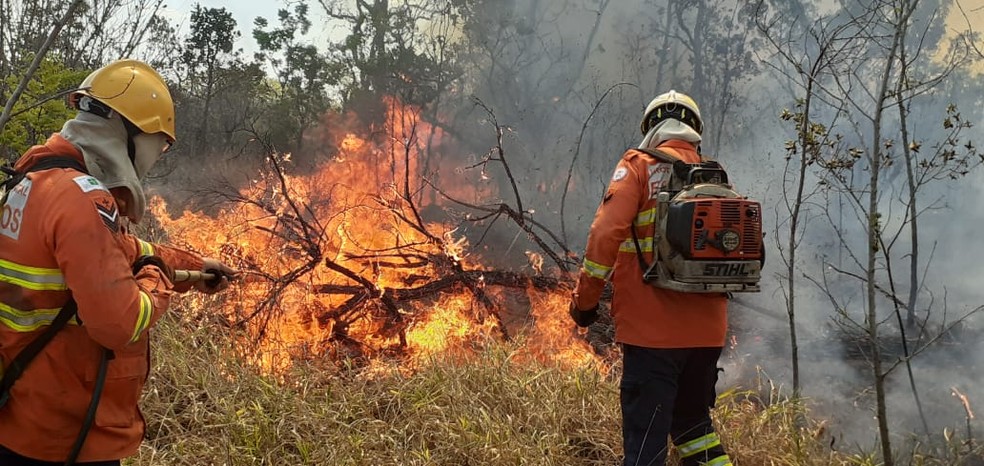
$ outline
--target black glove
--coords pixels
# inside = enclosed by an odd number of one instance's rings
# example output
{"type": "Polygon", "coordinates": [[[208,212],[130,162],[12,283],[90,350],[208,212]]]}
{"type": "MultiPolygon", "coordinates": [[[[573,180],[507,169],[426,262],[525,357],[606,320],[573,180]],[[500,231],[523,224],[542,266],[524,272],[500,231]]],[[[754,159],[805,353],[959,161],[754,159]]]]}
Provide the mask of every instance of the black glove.
{"type": "Polygon", "coordinates": [[[214,278],[201,282],[196,282],[194,286],[198,291],[211,294],[222,290],[228,287],[230,282],[238,278],[241,273],[216,259],[210,258],[203,258],[203,263],[202,270],[207,273],[214,275],[214,278]]]}
{"type": "Polygon", "coordinates": [[[172,269],[165,263],[163,259],[155,255],[144,255],[139,257],[132,265],[132,272],[135,277],[145,266],[151,265],[155,266],[173,283],[175,279],[175,275],[172,269]]]}
{"type": "Polygon", "coordinates": [[[221,283],[223,278],[228,278],[228,275],[219,269],[210,268],[203,271],[206,273],[212,274],[214,278],[204,281],[206,288],[210,289],[214,289],[218,287],[221,283]]]}
{"type": "Polygon", "coordinates": [[[597,304],[591,309],[582,311],[577,308],[576,304],[572,302],[570,306],[569,313],[572,320],[580,327],[588,327],[597,321],[599,317],[597,304]]]}

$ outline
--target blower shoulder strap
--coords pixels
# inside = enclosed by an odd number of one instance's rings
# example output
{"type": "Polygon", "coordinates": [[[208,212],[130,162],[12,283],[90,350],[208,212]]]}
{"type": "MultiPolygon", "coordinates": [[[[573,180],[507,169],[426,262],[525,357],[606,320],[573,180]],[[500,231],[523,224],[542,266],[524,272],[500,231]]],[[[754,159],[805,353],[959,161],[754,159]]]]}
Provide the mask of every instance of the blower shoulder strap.
{"type": "MultiPolygon", "coordinates": [[[[647,262],[643,256],[643,252],[640,245],[637,234],[636,229],[635,219],[633,219],[630,229],[632,237],[636,251],[638,260],[642,274],[646,274],[650,267],[651,266],[647,262]]],[[[653,251],[654,255],[656,253],[655,248],[656,248],[655,239],[654,237],[653,251]]]]}
{"type": "MultiPolygon", "coordinates": [[[[689,172],[694,165],[686,162],[670,155],[658,149],[643,149],[639,148],[638,150],[648,155],[661,162],[671,164],[672,168],[671,172],[681,186],[687,182],[689,172]]],[[[707,162],[702,154],[698,153],[699,159],[699,164],[703,164],[707,162]]]]}
{"type": "Polygon", "coordinates": [[[658,149],[649,149],[637,148],[635,149],[646,154],[662,162],[669,163],[673,163],[680,160],[658,149]]]}
{"type": "Polygon", "coordinates": [[[0,182],[0,205],[5,204],[7,194],[10,190],[24,179],[28,173],[56,168],[69,168],[87,174],[89,174],[83,163],[74,158],[61,155],[54,155],[40,158],[35,164],[29,167],[23,172],[15,170],[11,167],[0,167],[0,170],[5,174],[7,178],[0,182]]]}
{"type": "MultiPolygon", "coordinates": [[[[661,150],[657,149],[652,149],[634,148],[639,151],[647,154],[660,161],[673,164],[674,163],[681,160],[661,150]]],[[[702,154],[698,152],[700,162],[705,162],[706,160],[702,154]]]]}
{"type": "MultiPolygon", "coordinates": [[[[637,148],[635,149],[646,154],[661,162],[672,164],[673,169],[671,171],[672,175],[682,180],[686,180],[689,169],[691,165],[658,149],[649,149],[637,148]]],[[[636,230],[634,218],[630,229],[638,260],[642,273],[646,274],[652,264],[647,263],[643,255],[636,230]]],[[[652,247],[655,261],[657,253],[656,249],[657,245],[654,238],[652,247]]],[[[703,155],[698,152],[701,162],[705,161],[703,155]]]]}
{"type": "MultiPolygon", "coordinates": [[[[11,166],[0,168],[8,177],[13,178],[18,176],[22,177],[28,173],[56,168],[70,168],[84,173],[88,173],[83,163],[72,157],[61,155],[54,155],[50,156],[41,157],[35,164],[29,167],[23,172],[14,170],[11,166]]],[[[9,179],[3,182],[5,183],[11,182],[9,179]]]]}

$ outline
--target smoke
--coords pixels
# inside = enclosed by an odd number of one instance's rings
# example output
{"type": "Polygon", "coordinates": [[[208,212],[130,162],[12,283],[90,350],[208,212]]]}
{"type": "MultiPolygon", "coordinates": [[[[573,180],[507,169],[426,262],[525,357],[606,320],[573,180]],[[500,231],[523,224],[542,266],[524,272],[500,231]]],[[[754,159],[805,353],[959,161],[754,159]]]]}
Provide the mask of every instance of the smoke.
{"type": "MultiPolygon", "coordinates": [[[[655,95],[673,88],[696,98],[706,126],[702,152],[725,165],[738,191],[763,203],[768,251],[761,294],[740,296],[731,306],[733,342],[722,384],[751,384],[762,373],[774,383],[791,390],[790,338],[786,302],[789,212],[796,181],[797,157],[787,161],[786,143],[797,140],[794,122],[781,119],[784,110],[795,113],[805,88],[796,66],[777,51],[788,52],[806,68],[822,49],[808,32],[810,27],[839,26],[863,12],[841,15],[844,2],[768,2],[767,18],[780,17],[796,24],[772,44],[758,31],[756,3],[739,0],[680,2],[662,0],[492,0],[465,3],[471,8],[457,35],[462,76],[423,114],[454,137],[424,175],[444,186],[480,178],[494,187],[498,197],[485,202],[516,205],[513,182],[527,212],[558,234],[574,252],[583,251],[590,222],[621,153],[641,140],[638,126],[645,106],[655,95]],[[491,156],[506,160],[513,178],[498,161],[481,164],[491,156]]],[[[816,413],[830,417],[835,434],[869,446],[875,433],[870,394],[871,374],[850,322],[864,323],[866,304],[865,283],[843,272],[859,274],[866,249],[865,214],[852,207],[850,197],[820,184],[824,171],[814,162],[808,168],[795,271],[795,311],[803,394],[813,400],[816,413]]],[[[938,332],[984,300],[976,251],[983,212],[980,169],[960,179],[928,185],[920,196],[920,240],[918,316],[938,332]]],[[[815,121],[824,123],[837,143],[821,149],[826,156],[855,147],[868,151],[893,139],[895,164],[884,171],[880,208],[886,231],[903,230],[890,241],[897,296],[908,296],[907,252],[912,244],[905,229],[904,184],[898,111],[888,111],[880,141],[874,141],[870,89],[883,47],[839,50],[838,62],[819,76],[824,87],[813,107],[815,121]]],[[[919,77],[929,83],[908,102],[907,126],[911,141],[921,141],[924,154],[945,145],[949,137],[943,125],[949,103],[958,103],[964,121],[982,123],[981,81],[958,66],[949,78],[933,82],[950,47],[943,21],[953,2],[927,2],[912,18],[909,44],[919,77]]],[[[912,360],[914,374],[932,432],[964,423],[963,407],[950,394],[955,386],[974,403],[984,395],[971,378],[979,364],[977,348],[955,332],[912,360]]],[[[525,252],[539,249],[514,222],[485,223],[463,225],[461,233],[495,252],[489,258],[507,264],[526,264],[525,252]]],[[[889,377],[890,421],[910,433],[922,430],[904,367],[898,366],[889,377]]],[[[898,353],[892,302],[883,295],[877,299],[890,356],[898,353]]],[[[971,336],[983,325],[975,314],[960,329],[971,336]]],[[[861,163],[847,173],[858,181],[869,177],[861,163]]],[[[885,285],[885,264],[879,265],[878,278],[885,285]]],[[[863,183],[853,185],[864,200],[863,183]]]]}
{"type": "MultiPolygon", "coordinates": [[[[762,294],[739,298],[759,311],[736,303],[732,309],[737,345],[732,354],[741,356],[743,366],[724,382],[749,384],[747,365],[752,360],[778,384],[791,389],[788,318],[784,304],[788,234],[788,204],[795,189],[795,164],[787,169],[785,143],[796,138],[794,125],[778,118],[784,109],[794,112],[803,88],[788,74],[792,69],[761,37],[744,2],[694,2],[686,8],[663,1],[514,1],[511,8],[495,9],[490,28],[471,37],[504,40],[489,56],[473,55],[472,59],[485,65],[472,70],[468,89],[493,111],[499,123],[508,128],[502,146],[517,178],[524,201],[546,225],[566,231],[571,248],[581,252],[593,213],[621,152],[639,142],[638,123],[645,105],[656,94],[671,89],[691,94],[700,104],[706,127],[704,153],[724,163],[740,192],[763,202],[769,251],[762,294]],[[565,187],[568,191],[566,205],[558,204],[565,187]]],[[[818,184],[824,171],[815,163],[808,168],[807,192],[812,194],[803,211],[796,271],[796,314],[804,395],[815,401],[818,413],[829,415],[843,438],[874,439],[870,392],[871,376],[865,357],[849,331],[865,320],[865,284],[847,273],[859,275],[866,250],[865,216],[846,195],[818,184]]],[[[980,215],[980,170],[959,179],[925,186],[920,195],[920,290],[916,313],[938,333],[982,301],[976,278],[982,269],[973,252],[980,215]]],[[[873,105],[863,87],[872,84],[863,76],[855,89],[843,90],[853,102],[818,101],[814,118],[819,122],[836,122],[828,129],[841,137],[837,151],[857,146],[867,151],[891,138],[895,163],[884,171],[880,208],[888,234],[897,296],[907,297],[909,240],[904,205],[905,190],[897,110],[887,112],[881,142],[871,142],[873,105]]],[[[963,423],[963,407],[952,399],[951,387],[957,387],[973,401],[983,396],[965,374],[979,364],[966,341],[938,344],[915,357],[913,370],[932,433],[963,423]]],[[[952,76],[913,98],[908,116],[909,139],[923,142],[924,153],[948,142],[943,123],[947,104],[958,101],[964,120],[980,121],[980,85],[958,68],[952,76]]],[[[889,375],[890,422],[913,433],[922,430],[903,365],[889,375]]],[[[465,100],[455,110],[457,125],[478,153],[496,144],[488,118],[465,100]]],[[[941,12],[926,6],[913,16],[911,48],[920,40],[945,49],[941,12]]],[[[877,299],[887,346],[900,342],[892,302],[883,295],[877,299]]],[[[784,12],[808,24],[825,20],[845,22],[837,6],[824,4],[822,9],[784,12]]],[[[831,71],[875,76],[880,49],[872,46],[854,57],[856,68],[831,71]]],[[[923,54],[919,57],[926,79],[943,68],[923,54]]],[[[849,175],[860,181],[869,176],[860,162],[849,175]]],[[[808,44],[791,49],[808,57],[819,49],[808,44]]],[[[961,328],[970,333],[980,325],[972,315],[961,328]]],[[[881,284],[887,284],[884,263],[877,272],[881,284]]],[[[864,201],[863,181],[851,185],[864,201]]],[[[835,81],[827,74],[828,93],[837,91],[835,81]]],[[[504,187],[504,173],[490,173],[504,187]]],[[[900,350],[893,347],[884,351],[897,357],[900,350]]],[[[515,229],[502,234],[512,240],[515,229]]]]}

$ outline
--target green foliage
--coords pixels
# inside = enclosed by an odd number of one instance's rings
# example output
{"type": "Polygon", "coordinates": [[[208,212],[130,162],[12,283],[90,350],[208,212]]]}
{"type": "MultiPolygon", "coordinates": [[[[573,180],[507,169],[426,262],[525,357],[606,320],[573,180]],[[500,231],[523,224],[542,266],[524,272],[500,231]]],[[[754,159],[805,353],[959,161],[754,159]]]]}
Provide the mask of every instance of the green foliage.
{"type": "Polygon", "coordinates": [[[231,13],[224,8],[204,8],[196,3],[191,14],[190,32],[185,38],[180,60],[181,103],[186,122],[190,152],[209,152],[219,144],[229,145],[229,137],[217,137],[213,134],[216,127],[227,129],[230,123],[243,120],[241,109],[236,103],[243,100],[243,95],[236,92],[248,89],[251,83],[255,84],[256,80],[250,77],[250,67],[242,62],[240,55],[241,50],[234,50],[235,42],[240,36],[231,13]]]}
{"type": "Polygon", "coordinates": [[[189,72],[200,74],[207,74],[220,64],[223,55],[231,55],[236,41],[241,35],[236,28],[237,24],[231,13],[224,8],[202,8],[200,4],[196,4],[192,10],[190,32],[184,43],[185,46],[181,57],[182,63],[189,68],[189,72]]]}
{"type": "Polygon", "coordinates": [[[351,33],[333,46],[341,55],[341,60],[349,65],[342,91],[347,103],[358,103],[367,96],[377,99],[387,96],[398,96],[405,102],[417,105],[425,105],[436,100],[463,71],[457,61],[459,48],[453,44],[452,36],[458,33],[461,6],[425,1],[413,4],[377,0],[373,2],[358,2],[352,11],[343,7],[341,1],[322,2],[329,16],[345,22],[351,33]]]}
{"type": "MultiPolygon", "coordinates": [[[[13,107],[12,117],[0,135],[0,147],[3,151],[0,156],[7,161],[13,160],[30,147],[43,142],[51,133],[59,130],[64,122],[74,115],[74,110],[70,109],[63,98],[45,99],[74,88],[84,79],[88,72],[68,68],[55,57],[46,57],[28,85],[27,89],[13,107]]],[[[6,77],[5,88],[14,89],[23,77],[19,73],[6,77]]],[[[32,57],[25,57],[26,63],[32,61],[32,57]]]]}
{"type": "Polygon", "coordinates": [[[341,65],[330,60],[313,45],[305,44],[300,37],[308,32],[311,25],[306,4],[301,3],[294,6],[293,10],[283,9],[278,11],[279,27],[271,27],[266,18],[255,18],[253,36],[261,50],[255,55],[259,61],[268,63],[275,73],[279,85],[270,89],[278,97],[271,116],[279,127],[275,133],[269,134],[273,145],[282,151],[291,151],[301,147],[304,133],[330,106],[328,91],[329,87],[338,83],[341,65]]]}

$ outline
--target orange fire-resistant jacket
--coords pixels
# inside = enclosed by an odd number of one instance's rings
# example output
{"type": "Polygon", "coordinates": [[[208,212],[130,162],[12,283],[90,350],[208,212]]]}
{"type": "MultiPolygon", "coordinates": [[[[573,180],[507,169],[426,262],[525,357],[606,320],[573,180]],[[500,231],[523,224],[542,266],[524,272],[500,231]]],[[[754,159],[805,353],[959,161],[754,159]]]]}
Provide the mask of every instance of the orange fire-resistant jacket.
{"type": "MultiPolygon", "coordinates": [[[[72,169],[56,168],[31,173],[10,192],[0,220],[0,362],[5,368],[18,352],[48,327],[71,294],[78,306],[77,317],[69,322],[28,366],[21,378],[14,383],[8,403],[0,409],[0,444],[21,455],[47,461],[65,461],[78,435],[94,389],[102,347],[112,350],[115,357],[109,361],[105,386],[92,427],[77,461],[82,462],[120,459],[136,453],[144,432],[144,421],[137,404],[149,370],[148,330],[168,307],[173,285],[156,267],[146,267],[134,278],[130,266],[141,255],[158,255],[174,268],[201,269],[202,259],[194,254],[141,241],[124,230],[114,197],[97,179],[72,169]]],[[[15,165],[15,169],[24,171],[43,157],[58,155],[83,160],[81,152],[56,133],[44,145],[32,147],[15,165]]]]}
{"type": "MultiPolygon", "coordinates": [[[[639,244],[647,263],[652,263],[657,201],[657,194],[669,183],[672,165],[658,160],[642,151],[629,149],[619,162],[590,229],[585,255],[574,298],[578,309],[587,310],[597,305],[607,279],[612,281],[613,289],[611,312],[614,320],[616,341],[638,346],[657,348],[719,347],[724,345],[726,329],[726,297],[722,294],[685,293],[657,288],[644,282],[631,230],[634,219],[639,244]]],[[[659,147],[660,151],[689,163],[699,163],[700,156],[689,142],[678,140],[664,141],[659,147]]]]}

